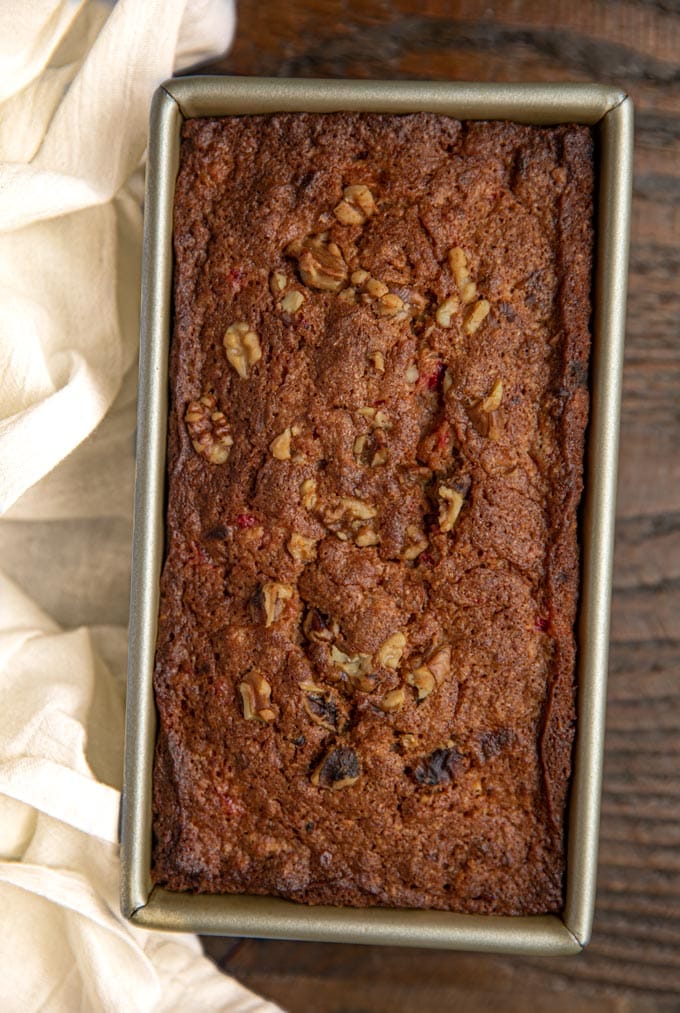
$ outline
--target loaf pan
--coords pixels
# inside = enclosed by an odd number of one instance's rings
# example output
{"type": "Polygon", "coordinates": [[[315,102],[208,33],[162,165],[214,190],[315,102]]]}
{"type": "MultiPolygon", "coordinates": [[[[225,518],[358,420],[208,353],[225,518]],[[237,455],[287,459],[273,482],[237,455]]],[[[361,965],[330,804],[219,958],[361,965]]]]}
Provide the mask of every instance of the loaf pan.
{"type": "Polygon", "coordinates": [[[496,84],[296,80],[217,77],[196,77],[168,81],[158,89],[152,104],[146,193],[136,482],[130,627],[125,770],[121,820],[121,902],[124,915],[137,926],[225,935],[426,947],[529,954],[569,954],[579,952],[589,940],[594,910],[604,729],[620,395],[623,351],[632,168],[632,103],[617,89],[587,84],[496,84]],[[152,832],[152,772],[156,725],[152,680],[159,599],[159,580],[163,558],[168,349],[171,329],[172,215],[183,119],[189,117],[256,114],[289,111],[327,112],[343,110],[397,114],[427,111],[469,120],[507,120],[538,125],[580,123],[594,126],[597,145],[598,200],[590,422],[587,437],[585,496],[581,523],[582,579],[578,626],[578,686],[577,725],[568,827],[566,903],[563,915],[510,917],[465,915],[438,911],[309,907],[276,898],[176,894],[154,886],[150,876],[152,832]]]}

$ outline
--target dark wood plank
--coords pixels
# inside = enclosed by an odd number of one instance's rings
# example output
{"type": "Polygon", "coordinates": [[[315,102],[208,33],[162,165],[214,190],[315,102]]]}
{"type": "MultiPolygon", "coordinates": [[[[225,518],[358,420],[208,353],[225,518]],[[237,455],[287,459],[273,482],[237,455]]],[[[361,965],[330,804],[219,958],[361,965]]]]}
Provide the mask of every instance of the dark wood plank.
{"type": "Polygon", "coordinates": [[[481,5],[475,0],[287,0],[242,0],[235,46],[212,70],[230,74],[495,80],[600,80],[626,88],[636,102],[636,148],[628,332],[623,394],[617,540],[612,617],[612,640],[597,913],[592,944],[579,958],[544,960],[286,942],[205,940],[207,949],[225,970],[297,1013],[371,1013],[463,1009],[467,1011],[515,1010],[639,1013],[680,1009],[680,450],[680,3],[676,0],[590,2],[530,0],[481,5]]]}

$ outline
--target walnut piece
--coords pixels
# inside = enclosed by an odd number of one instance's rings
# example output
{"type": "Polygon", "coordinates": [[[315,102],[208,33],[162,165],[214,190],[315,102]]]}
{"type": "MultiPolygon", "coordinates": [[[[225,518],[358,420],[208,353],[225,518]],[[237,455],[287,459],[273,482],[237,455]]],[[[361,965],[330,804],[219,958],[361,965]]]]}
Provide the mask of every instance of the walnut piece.
{"type": "Polygon", "coordinates": [[[310,779],[313,786],[335,790],[348,787],[356,783],[362,774],[360,761],[354,749],[347,747],[336,747],[327,753],[312,773],[310,779]]]}
{"type": "MultiPolygon", "coordinates": [[[[357,269],[352,273],[350,278],[352,285],[361,286],[365,285],[366,283],[371,277],[370,273],[363,269],[357,269]]],[[[384,291],[387,291],[386,286],[384,291]]]]}
{"type": "Polygon", "coordinates": [[[441,684],[450,674],[451,660],[451,648],[445,645],[436,649],[424,664],[420,666],[406,676],[406,682],[417,690],[417,699],[419,703],[432,693],[436,686],[441,684]]]}
{"type": "Polygon", "coordinates": [[[370,406],[365,406],[358,409],[357,413],[368,421],[371,428],[386,429],[391,428],[391,423],[388,414],[382,409],[376,409],[370,406]]]}
{"type": "Polygon", "coordinates": [[[326,243],[321,236],[313,236],[301,240],[296,240],[289,244],[286,251],[297,259],[302,280],[307,286],[323,291],[338,292],[347,283],[348,269],[338,246],[334,243],[326,243]]]}
{"type": "Polygon", "coordinates": [[[382,317],[395,317],[402,314],[405,316],[407,315],[405,304],[401,298],[397,294],[389,292],[381,296],[378,302],[378,314],[382,317]]]}
{"type": "Polygon", "coordinates": [[[385,361],[384,356],[382,352],[377,350],[370,354],[370,358],[377,372],[385,372],[385,361]]]}
{"type": "Polygon", "coordinates": [[[442,502],[439,505],[439,514],[438,518],[440,531],[444,533],[450,532],[453,528],[460,513],[464,502],[464,496],[457,490],[441,484],[438,489],[438,496],[442,502]]]}
{"type": "Polygon", "coordinates": [[[496,411],[500,406],[503,395],[503,384],[502,379],[497,378],[493,385],[489,395],[480,402],[479,407],[482,412],[489,413],[496,411]]]}
{"type": "Polygon", "coordinates": [[[385,296],[389,293],[389,287],[383,282],[370,276],[364,284],[364,288],[368,295],[375,299],[379,299],[385,296]]]}
{"type": "Polygon", "coordinates": [[[402,708],[405,701],[405,693],[403,688],[400,687],[387,693],[382,699],[380,703],[380,709],[387,713],[394,712],[402,708]]]}
{"type": "Polygon", "coordinates": [[[339,502],[346,513],[356,519],[367,520],[377,517],[377,509],[369,504],[363,501],[353,497],[341,497],[339,502]]]}
{"type": "Polygon", "coordinates": [[[266,619],[265,626],[269,627],[280,618],[283,612],[286,601],[292,598],[293,594],[293,589],[291,585],[283,583],[273,582],[266,582],[262,584],[261,591],[263,598],[266,619]]]}
{"type": "Polygon", "coordinates": [[[481,299],[468,309],[464,321],[464,330],[469,335],[474,335],[488,315],[490,310],[490,303],[485,299],[481,299]]]}
{"type": "Polygon", "coordinates": [[[185,422],[194,450],[212,465],[219,465],[225,463],[228,458],[233,439],[230,434],[225,415],[220,411],[216,411],[216,400],[213,394],[204,394],[199,400],[190,402],[185,413],[185,422]]]}
{"type": "Polygon", "coordinates": [[[447,328],[451,327],[452,319],[453,315],[458,311],[459,305],[459,301],[457,297],[453,295],[443,301],[438,307],[436,311],[435,318],[437,323],[440,327],[447,328]]]}
{"type": "Polygon", "coordinates": [[[275,298],[281,295],[285,289],[287,284],[287,279],[285,274],[280,271],[273,271],[270,276],[269,285],[271,293],[275,298]]]}
{"type": "Polygon", "coordinates": [[[455,280],[463,303],[468,304],[475,300],[477,293],[477,288],[469,273],[468,268],[467,257],[464,251],[460,247],[456,247],[448,251],[448,258],[451,271],[455,280]]]}
{"type": "Polygon", "coordinates": [[[241,321],[231,324],[225,332],[223,342],[227,359],[240,377],[246,378],[248,374],[248,368],[261,359],[262,354],[258,334],[245,322],[241,321]]]}
{"type": "Polygon", "coordinates": [[[406,638],[403,633],[398,632],[391,635],[381,646],[375,655],[377,664],[395,670],[398,666],[401,660],[406,643],[406,638]]]}
{"type": "Polygon", "coordinates": [[[287,427],[286,429],[272,440],[269,446],[270,451],[275,458],[279,460],[289,460],[291,457],[291,438],[292,434],[291,427],[287,427]]]}
{"type": "Polygon", "coordinates": [[[431,694],[435,687],[435,677],[428,667],[424,666],[420,666],[406,676],[406,682],[417,690],[417,700],[420,702],[425,699],[431,694]]]}
{"type": "Polygon", "coordinates": [[[494,383],[488,396],[480,399],[468,408],[468,414],[479,434],[492,440],[497,440],[502,432],[502,415],[500,408],[503,395],[503,382],[499,377],[494,383]]]}
{"type": "Polygon", "coordinates": [[[370,526],[366,525],[360,527],[355,536],[355,544],[360,547],[376,546],[380,541],[380,537],[370,526]]]}
{"type": "Polygon", "coordinates": [[[293,559],[303,562],[310,562],[316,559],[317,552],[315,539],[304,536],[294,531],[289,538],[287,545],[287,549],[293,559]]]}
{"type": "Polygon", "coordinates": [[[353,225],[361,225],[376,212],[376,206],[373,196],[368,187],[362,184],[358,184],[345,187],[343,193],[343,199],[334,210],[335,215],[342,224],[353,225]]]}
{"type": "Polygon", "coordinates": [[[434,676],[438,685],[450,674],[451,664],[451,649],[446,645],[435,650],[426,663],[428,668],[434,676]]]}
{"type": "Polygon", "coordinates": [[[412,560],[417,558],[428,547],[429,543],[423,531],[414,525],[409,525],[406,530],[406,535],[409,540],[409,544],[404,549],[400,557],[405,560],[412,560]]]}
{"type": "Polygon", "coordinates": [[[303,481],[300,486],[301,503],[306,509],[310,510],[315,507],[317,502],[316,481],[310,478],[303,481]]]}
{"type": "Polygon", "coordinates": [[[351,273],[351,283],[363,293],[362,300],[365,304],[373,302],[374,308],[380,317],[391,318],[397,320],[403,320],[413,316],[421,316],[427,305],[427,299],[416,291],[406,287],[390,287],[383,281],[374,277],[366,269],[359,268],[351,273]]]}
{"type": "Polygon", "coordinates": [[[354,656],[348,656],[333,644],[331,648],[331,660],[337,666],[349,677],[350,681],[354,687],[364,692],[370,692],[373,688],[375,681],[375,677],[371,670],[372,666],[372,660],[370,655],[360,653],[354,656]]]}
{"type": "Polygon", "coordinates": [[[297,290],[292,289],[282,299],[280,303],[281,308],[286,312],[292,314],[297,313],[305,301],[305,296],[297,290]]]}
{"type": "Polygon", "coordinates": [[[238,689],[241,697],[243,715],[246,720],[259,720],[269,724],[276,720],[276,711],[271,704],[271,686],[267,680],[255,671],[250,671],[239,685],[238,689]]]}
{"type": "Polygon", "coordinates": [[[407,369],[405,374],[405,378],[408,384],[414,384],[418,381],[419,377],[419,371],[418,367],[416,363],[412,363],[407,369]]]}

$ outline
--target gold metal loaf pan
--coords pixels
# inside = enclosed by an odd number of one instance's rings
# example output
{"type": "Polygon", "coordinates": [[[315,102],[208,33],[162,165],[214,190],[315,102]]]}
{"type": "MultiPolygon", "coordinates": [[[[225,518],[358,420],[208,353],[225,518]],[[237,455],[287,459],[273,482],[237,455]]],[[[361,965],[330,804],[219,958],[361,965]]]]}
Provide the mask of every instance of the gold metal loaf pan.
{"type": "Polygon", "coordinates": [[[168,81],[157,91],[152,108],[146,195],[136,487],[124,794],[122,806],[122,910],[138,926],[228,935],[432,947],[531,954],[578,953],[590,937],[595,893],[607,667],[620,393],[623,350],[632,167],[632,106],[629,97],[616,89],[587,84],[515,85],[196,77],[168,81]],[[172,261],[172,210],[182,122],[187,117],[295,111],[325,112],[344,110],[398,113],[429,111],[465,119],[502,119],[539,125],[578,122],[596,127],[599,186],[591,404],[582,539],[584,550],[579,622],[578,718],[569,825],[566,908],[563,916],[505,917],[408,910],[307,907],[279,899],[245,896],[196,896],[155,889],[150,879],[152,766],[156,725],[152,681],[163,545],[168,346],[170,337],[172,261]]]}

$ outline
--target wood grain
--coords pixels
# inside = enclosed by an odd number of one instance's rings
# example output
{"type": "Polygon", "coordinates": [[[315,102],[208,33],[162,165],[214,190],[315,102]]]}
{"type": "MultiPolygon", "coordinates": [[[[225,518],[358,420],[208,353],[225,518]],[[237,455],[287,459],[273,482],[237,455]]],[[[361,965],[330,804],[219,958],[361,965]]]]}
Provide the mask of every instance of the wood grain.
{"type": "Polygon", "coordinates": [[[680,412],[680,3],[676,0],[550,3],[534,0],[481,4],[473,0],[343,0],[247,0],[239,4],[239,23],[234,49],[210,71],[246,75],[496,80],[596,80],[622,86],[636,104],[636,154],[627,345],[624,381],[610,675],[597,910],[592,943],[578,958],[540,960],[321,944],[206,939],[206,948],[226,971],[297,1013],[371,1013],[460,1009],[467,1011],[597,1011],[623,1013],[680,1010],[680,412]]]}

